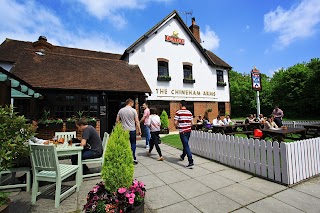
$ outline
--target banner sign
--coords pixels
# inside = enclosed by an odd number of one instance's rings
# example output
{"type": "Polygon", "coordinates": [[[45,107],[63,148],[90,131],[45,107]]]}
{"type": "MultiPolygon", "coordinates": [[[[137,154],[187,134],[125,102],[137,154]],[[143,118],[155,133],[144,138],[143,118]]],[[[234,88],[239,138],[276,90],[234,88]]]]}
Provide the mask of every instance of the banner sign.
{"type": "Polygon", "coordinates": [[[258,71],[255,67],[251,72],[252,88],[253,90],[257,91],[261,91],[262,89],[261,80],[261,76],[259,70],[258,71]]]}

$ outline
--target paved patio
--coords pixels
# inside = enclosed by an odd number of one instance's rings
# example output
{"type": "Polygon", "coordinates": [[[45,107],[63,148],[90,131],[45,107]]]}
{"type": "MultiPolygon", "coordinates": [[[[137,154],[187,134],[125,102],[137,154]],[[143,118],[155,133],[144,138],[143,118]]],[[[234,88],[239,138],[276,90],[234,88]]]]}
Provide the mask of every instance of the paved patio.
{"type": "MultiPolygon", "coordinates": [[[[144,147],[144,141],[140,140],[137,145],[137,156],[139,164],[135,166],[135,171],[134,176],[145,183],[147,190],[145,212],[159,213],[182,212],[186,213],[211,212],[277,212],[281,213],[288,212],[319,212],[320,206],[320,177],[313,178],[305,182],[289,188],[279,184],[268,181],[203,158],[198,156],[194,156],[195,165],[194,169],[187,169],[183,167],[189,162],[179,160],[180,150],[163,144],[160,145],[162,150],[165,161],[161,162],[157,161],[158,156],[154,148],[151,158],[146,155],[146,151],[144,147]]],[[[11,212],[73,212],[78,209],[82,209],[88,191],[102,179],[96,178],[85,179],[78,193],[73,194],[62,202],[60,208],[54,209],[54,197],[43,196],[37,201],[35,206],[30,206],[30,201],[31,195],[23,191],[15,191],[11,196],[15,202],[11,208],[11,212]]],[[[48,185],[41,188],[48,187],[48,185]]]]}

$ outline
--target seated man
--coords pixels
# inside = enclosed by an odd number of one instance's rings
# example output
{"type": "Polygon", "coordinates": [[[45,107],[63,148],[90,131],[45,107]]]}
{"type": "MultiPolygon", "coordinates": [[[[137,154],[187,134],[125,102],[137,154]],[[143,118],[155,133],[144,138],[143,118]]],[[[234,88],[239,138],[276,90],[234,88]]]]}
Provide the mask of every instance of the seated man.
{"type": "Polygon", "coordinates": [[[253,114],[249,114],[247,118],[245,120],[245,124],[251,123],[255,121],[254,120],[253,114]]]}
{"type": "Polygon", "coordinates": [[[231,120],[229,115],[228,115],[223,119],[223,123],[226,125],[230,125],[228,124],[233,123],[233,121],[231,120]]]}
{"type": "MultiPolygon", "coordinates": [[[[76,122],[76,126],[78,130],[82,132],[82,137],[80,145],[81,146],[85,147],[84,148],[82,152],[82,159],[89,159],[98,158],[102,156],[103,150],[102,146],[102,142],[98,133],[94,127],[88,124],[85,118],[81,118],[76,122]]],[[[76,154],[71,157],[72,164],[74,165],[78,164],[76,154]]],[[[88,167],[84,164],[84,173],[88,173],[89,171],[88,167]]]]}
{"type": "MultiPolygon", "coordinates": [[[[29,144],[48,144],[49,142],[48,140],[40,139],[34,136],[32,136],[29,140],[29,144]]],[[[36,119],[31,119],[31,123],[34,130],[34,132],[36,132],[38,128],[38,123],[36,119]]]]}
{"type": "Polygon", "coordinates": [[[215,126],[223,126],[224,124],[220,117],[220,115],[218,115],[217,118],[212,121],[212,125],[215,126]]]}
{"type": "Polygon", "coordinates": [[[264,129],[273,129],[278,128],[278,127],[274,121],[274,119],[273,115],[269,115],[271,116],[268,116],[266,123],[264,125],[264,129]]]}
{"type": "Polygon", "coordinates": [[[262,125],[263,124],[267,121],[266,120],[263,115],[264,114],[260,114],[259,117],[259,121],[262,125]]]}

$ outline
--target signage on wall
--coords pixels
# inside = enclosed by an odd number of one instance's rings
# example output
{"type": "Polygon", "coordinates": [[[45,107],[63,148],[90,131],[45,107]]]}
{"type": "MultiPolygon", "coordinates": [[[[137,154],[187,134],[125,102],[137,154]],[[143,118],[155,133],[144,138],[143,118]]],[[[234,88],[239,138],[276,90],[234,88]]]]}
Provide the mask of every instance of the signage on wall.
{"type": "Polygon", "coordinates": [[[180,34],[176,31],[175,30],[171,36],[169,35],[165,35],[165,41],[173,43],[173,44],[184,45],[185,41],[185,40],[178,37],[178,34],[180,34]]]}
{"type": "Polygon", "coordinates": [[[252,89],[256,91],[261,91],[262,89],[261,80],[261,76],[259,70],[256,69],[256,66],[251,72],[252,85],[252,89]]]}
{"type": "Polygon", "coordinates": [[[156,94],[159,96],[169,96],[174,97],[184,95],[184,96],[193,97],[199,97],[204,96],[209,97],[209,96],[213,97],[217,94],[213,91],[205,91],[193,90],[175,89],[164,89],[156,88],[156,94]]]}

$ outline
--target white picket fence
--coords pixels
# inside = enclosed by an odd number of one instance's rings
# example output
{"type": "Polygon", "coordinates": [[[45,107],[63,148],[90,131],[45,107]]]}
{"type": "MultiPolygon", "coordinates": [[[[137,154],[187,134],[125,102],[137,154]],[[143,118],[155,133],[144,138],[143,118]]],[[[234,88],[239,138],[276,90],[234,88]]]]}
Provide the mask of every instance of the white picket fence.
{"type": "Polygon", "coordinates": [[[320,138],[309,139],[288,143],[284,143],[272,142],[261,140],[257,140],[250,139],[227,135],[217,134],[199,131],[192,131],[189,142],[192,153],[208,158],[238,169],[278,182],[288,185],[290,185],[316,175],[320,173],[320,138]]]}
{"type": "Polygon", "coordinates": [[[299,128],[304,128],[304,125],[316,124],[320,123],[320,121],[282,121],[283,125],[288,127],[299,128]]]}

